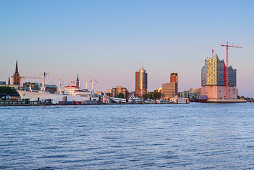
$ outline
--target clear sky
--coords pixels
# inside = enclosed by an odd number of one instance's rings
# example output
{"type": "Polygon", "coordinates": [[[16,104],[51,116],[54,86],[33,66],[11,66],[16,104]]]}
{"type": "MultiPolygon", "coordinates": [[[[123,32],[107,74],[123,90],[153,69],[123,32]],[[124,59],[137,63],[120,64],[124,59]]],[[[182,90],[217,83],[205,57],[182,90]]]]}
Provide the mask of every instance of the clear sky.
{"type": "Polygon", "coordinates": [[[245,47],[241,49],[229,49],[230,64],[237,69],[237,80],[240,95],[254,97],[254,47],[254,0],[224,0],[177,1],[165,0],[92,0],[88,1],[82,0],[46,0],[42,1],[26,0],[0,0],[0,80],[7,80],[8,76],[14,73],[16,59],[19,63],[19,70],[22,76],[39,76],[43,71],[62,78],[66,83],[76,79],[76,74],[79,73],[81,84],[84,88],[85,81],[93,78],[97,80],[97,90],[104,90],[120,84],[134,91],[135,71],[141,67],[143,56],[144,66],[148,73],[148,85],[149,91],[159,87],[163,83],[168,82],[170,73],[176,71],[179,75],[179,90],[186,90],[190,88],[200,87],[200,71],[206,57],[210,57],[213,48],[221,60],[225,58],[225,48],[219,46],[228,40],[245,47]]]}

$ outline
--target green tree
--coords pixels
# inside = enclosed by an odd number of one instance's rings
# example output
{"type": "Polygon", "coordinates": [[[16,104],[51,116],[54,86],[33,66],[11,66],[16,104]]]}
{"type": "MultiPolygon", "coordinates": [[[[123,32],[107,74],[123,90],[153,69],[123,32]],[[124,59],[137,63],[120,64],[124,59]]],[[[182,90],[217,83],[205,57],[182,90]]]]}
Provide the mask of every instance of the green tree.
{"type": "Polygon", "coordinates": [[[123,93],[119,93],[118,96],[118,98],[124,98],[124,94],[123,93]]]}
{"type": "Polygon", "coordinates": [[[147,92],[146,94],[142,94],[144,95],[142,96],[144,100],[147,100],[149,98],[149,94],[147,92]]]}
{"type": "Polygon", "coordinates": [[[153,92],[149,92],[145,94],[142,96],[145,100],[150,99],[155,99],[153,100],[157,99],[160,99],[162,95],[161,93],[156,91],[151,91],[153,92]]]}
{"type": "Polygon", "coordinates": [[[5,95],[19,96],[19,94],[14,88],[5,86],[0,86],[0,95],[6,96],[5,95]]]}

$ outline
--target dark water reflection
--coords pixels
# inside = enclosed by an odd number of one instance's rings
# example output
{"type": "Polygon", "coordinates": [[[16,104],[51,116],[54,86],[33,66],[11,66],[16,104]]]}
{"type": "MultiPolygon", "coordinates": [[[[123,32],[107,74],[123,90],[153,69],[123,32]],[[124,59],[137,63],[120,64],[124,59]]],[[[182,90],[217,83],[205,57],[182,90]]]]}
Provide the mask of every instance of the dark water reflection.
{"type": "Polygon", "coordinates": [[[39,168],[46,169],[139,169],[166,169],[170,168],[181,169],[199,169],[203,168],[214,169],[237,169],[254,168],[254,104],[250,103],[246,104],[204,104],[192,103],[188,105],[130,105],[96,106],[32,107],[0,107],[0,169],[35,169],[39,168]]]}

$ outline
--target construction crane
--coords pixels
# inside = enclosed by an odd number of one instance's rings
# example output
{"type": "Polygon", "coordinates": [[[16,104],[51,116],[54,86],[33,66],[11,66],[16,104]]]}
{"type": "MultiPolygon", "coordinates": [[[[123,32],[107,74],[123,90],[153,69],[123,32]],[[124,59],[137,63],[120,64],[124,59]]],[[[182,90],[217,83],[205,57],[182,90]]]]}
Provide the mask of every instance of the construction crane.
{"type": "Polygon", "coordinates": [[[41,79],[41,77],[27,76],[20,76],[21,79],[41,79]]]}
{"type": "Polygon", "coordinates": [[[20,86],[22,86],[22,80],[27,79],[42,79],[40,77],[26,76],[20,76],[20,86]]]}
{"type": "Polygon", "coordinates": [[[228,49],[229,47],[236,48],[243,48],[243,47],[231,45],[228,44],[228,40],[226,44],[221,44],[222,47],[226,47],[226,99],[228,99],[229,98],[228,93],[228,88],[229,84],[228,79],[228,49]]]}

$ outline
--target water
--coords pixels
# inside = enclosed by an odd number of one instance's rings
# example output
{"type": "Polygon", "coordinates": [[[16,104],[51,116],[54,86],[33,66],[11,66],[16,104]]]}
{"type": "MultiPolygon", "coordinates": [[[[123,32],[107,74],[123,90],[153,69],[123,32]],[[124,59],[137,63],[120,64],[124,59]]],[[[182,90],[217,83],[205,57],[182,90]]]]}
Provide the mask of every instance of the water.
{"type": "Polygon", "coordinates": [[[240,104],[210,104],[192,103],[188,105],[123,105],[101,106],[60,106],[30,107],[0,107],[0,169],[113,169],[199,169],[203,168],[214,169],[237,169],[254,168],[254,103],[240,104]]]}

